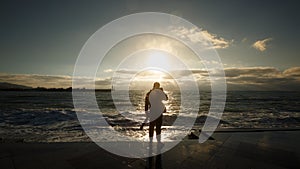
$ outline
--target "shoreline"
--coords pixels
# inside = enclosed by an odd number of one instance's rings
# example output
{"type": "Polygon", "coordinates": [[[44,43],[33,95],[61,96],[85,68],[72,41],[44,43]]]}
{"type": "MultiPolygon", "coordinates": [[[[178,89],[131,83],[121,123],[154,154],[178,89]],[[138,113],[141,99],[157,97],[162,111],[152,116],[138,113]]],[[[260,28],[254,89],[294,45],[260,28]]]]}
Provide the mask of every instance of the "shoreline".
{"type": "MultiPolygon", "coordinates": [[[[75,135],[70,134],[69,137],[59,137],[59,133],[57,133],[57,141],[56,139],[52,140],[48,140],[52,137],[56,135],[52,134],[52,136],[47,139],[45,134],[41,135],[37,134],[35,140],[34,137],[29,138],[25,137],[24,138],[20,137],[13,137],[13,135],[12,135],[8,137],[4,135],[0,136],[0,144],[5,143],[25,143],[23,144],[32,143],[44,143],[48,144],[53,143],[93,143],[93,142],[82,130],[80,137],[75,133],[75,135]],[[71,141],[74,139],[78,141],[71,141]],[[72,140],[73,137],[77,137],[73,139],[72,140]]],[[[217,128],[214,132],[213,130],[213,134],[221,134],[228,133],[226,134],[243,133],[258,133],[279,132],[300,132],[300,127],[296,128],[295,127],[291,128],[217,128]]],[[[195,126],[194,126],[186,137],[183,138],[183,140],[197,140],[199,135],[201,131],[201,127],[195,126]]],[[[122,127],[120,132],[125,131],[133,131],[143,133],[146,135],[142,137],[146,137],[148,133],[148,126],[144,126],[144,130],[140,130],[138,126],[132,126],[128,127],[122,127]]],[[[164,132],[170,128],[172,126],[163,126],[162,128],[163,132],[164,132]]],[[[207,132],[211,132],[209,131],[204,131],[207,132]]],[[[35,134],[31,135],[32,136],[35,134]]]]}

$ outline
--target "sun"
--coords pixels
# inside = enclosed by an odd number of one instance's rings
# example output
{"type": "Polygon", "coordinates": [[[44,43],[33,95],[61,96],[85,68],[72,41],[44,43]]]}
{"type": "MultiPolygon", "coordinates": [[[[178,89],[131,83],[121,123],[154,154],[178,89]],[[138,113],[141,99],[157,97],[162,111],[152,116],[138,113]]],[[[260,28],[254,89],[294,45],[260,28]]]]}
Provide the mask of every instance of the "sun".
{"type": "Polygon", "coordinates": [[[159,51],[153,51],[147,55],[146,59],[145,60],[147,64],[148,68],[149,67],[159,68],[162,69],[166,71],[170,71],[170,70],[172,66],[172,60],[171,56],[163,52],[159,51]]]}

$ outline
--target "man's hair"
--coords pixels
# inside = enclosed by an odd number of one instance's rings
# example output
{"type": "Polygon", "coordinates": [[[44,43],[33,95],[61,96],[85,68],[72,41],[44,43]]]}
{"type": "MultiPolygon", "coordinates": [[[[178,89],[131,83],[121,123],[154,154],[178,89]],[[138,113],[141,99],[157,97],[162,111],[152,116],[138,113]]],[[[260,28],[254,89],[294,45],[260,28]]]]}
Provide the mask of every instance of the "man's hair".
{"type": "Polygon", "coordinates": [[[155,89],[158,89],[160,87],[160,83],[159,82],[155,82],[153,85],[154,90],[155,89]]]}

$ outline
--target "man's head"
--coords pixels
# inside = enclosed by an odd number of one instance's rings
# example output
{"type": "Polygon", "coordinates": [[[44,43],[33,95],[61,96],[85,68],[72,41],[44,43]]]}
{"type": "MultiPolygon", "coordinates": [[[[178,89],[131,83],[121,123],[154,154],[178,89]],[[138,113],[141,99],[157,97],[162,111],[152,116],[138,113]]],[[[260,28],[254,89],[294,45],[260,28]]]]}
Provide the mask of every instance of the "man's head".
{"type": "Polygon", "coordinates": [[[153,85],[153,89],[159,89],[160,87],[160,83],[159,82],[155,82],[153,85]]]}

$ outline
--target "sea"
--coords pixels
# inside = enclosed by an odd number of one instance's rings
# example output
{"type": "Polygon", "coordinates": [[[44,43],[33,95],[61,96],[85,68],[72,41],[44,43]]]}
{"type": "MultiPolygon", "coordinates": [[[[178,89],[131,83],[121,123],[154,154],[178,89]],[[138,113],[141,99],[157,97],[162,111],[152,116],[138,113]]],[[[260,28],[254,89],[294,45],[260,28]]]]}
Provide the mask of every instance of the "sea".
{"type": "MultiPolygon", "coordinates": [[[[79,121],[73,103],[72,92],[68,91],[0,91],[0,142],[87,142],[91,141],[79,121]]],[[[300,128],[300,92],[272,91],[228,91],[226,95],[226,102],[225,107],[217,129],[294,129],[300,128]]],[[[117,105],[124,103],[128,104],[128,100],[117,99],[113,99],[110,91],[96,91],[95,96],[99,109],[108,125],[118,132],[122,132],[131,137],[140,138],[147,137],[148,129],[147,124],[142,131],[139,127],[145,118],[144,103],[144,98],[147,91],[139,90],[129,91],[130,104],[135,109],[125,110],[119,110],[117,105]]],[[[180,91],[165,91],[170,99],[164,102],[168,111],[163,115],[163,123],[162,132],[166,132],[172,126],[179,115],[188,115],[189,110],[197,110],[197,116],[194,121],[193,129],[201,129],[203,126],[207,117],[211,103],[211,92],[200,92],[200,101],[193,99],[193,95],[199,94],[191,92],[189,97],[191,101],[188,107],[183,108],[181,100],[182,99],[180,91]],[[200,103],[198,107],[192,104],[196,102],[200,103]]],[[[88,114],[90,110],[82,108],[79,113],[84,113],[88,114]]],[[[187,119],[193,117],[185,116],[187,119]]],[[[81,91],[85,93],[91,91],[81,91]]]]}

